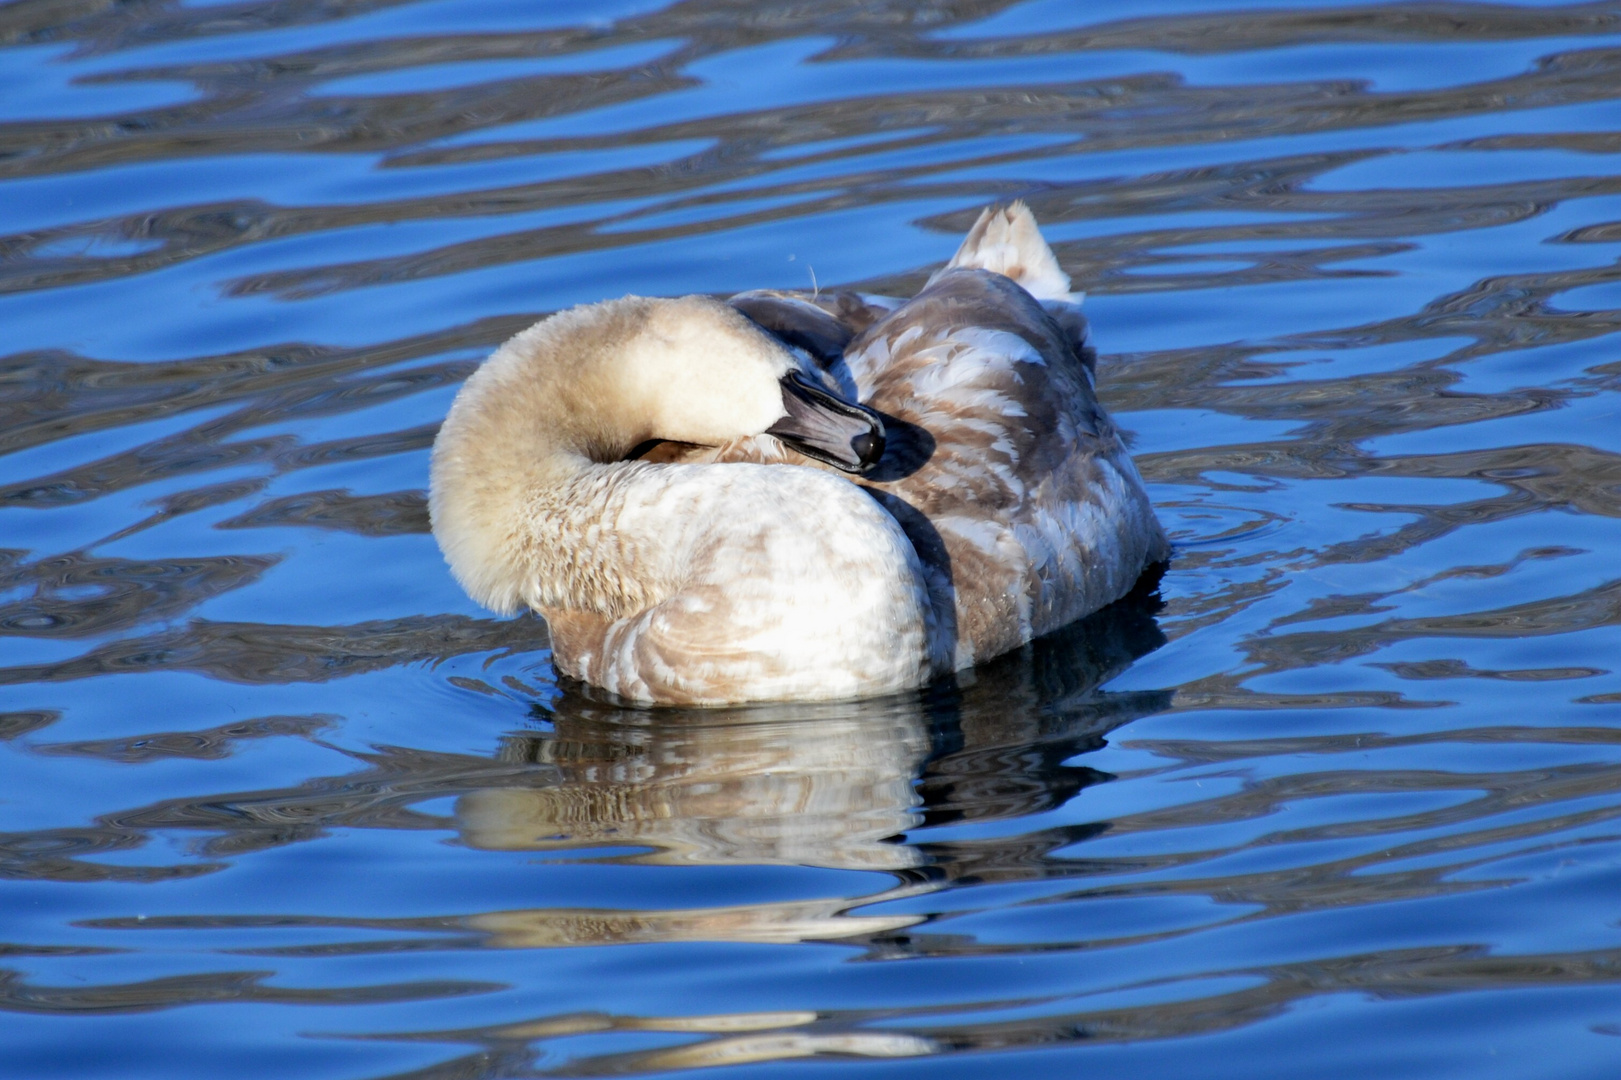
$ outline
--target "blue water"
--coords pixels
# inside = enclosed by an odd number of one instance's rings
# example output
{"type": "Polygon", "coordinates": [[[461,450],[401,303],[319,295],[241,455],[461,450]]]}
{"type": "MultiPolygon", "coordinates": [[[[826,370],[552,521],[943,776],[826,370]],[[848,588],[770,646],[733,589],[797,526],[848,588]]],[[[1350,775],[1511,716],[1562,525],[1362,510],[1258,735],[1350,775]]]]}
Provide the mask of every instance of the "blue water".
{"type": "Polygon", "coordinates": [[[0,23],[0,1077],[332,1078],[831,1073],[844,1077],[1611,1077],[1621,1070],[1621,674],[1621,4],[946,2],[499,4],[471,0],[126,4],[10,0],[0,23]],[[618,710],[557,686],[538,618],[494,619],[459,592],[425,529],[426,451],[460,380],[501,340],[551,310],[611,296],[819,286],[906,294],[947,258],[982,205],[1018,196],[1029,202],[1088,301],[1104,398],[1126,430],[1178,553],[1155,591],[956,681],[883,702],[692,713],[618,710]]]}

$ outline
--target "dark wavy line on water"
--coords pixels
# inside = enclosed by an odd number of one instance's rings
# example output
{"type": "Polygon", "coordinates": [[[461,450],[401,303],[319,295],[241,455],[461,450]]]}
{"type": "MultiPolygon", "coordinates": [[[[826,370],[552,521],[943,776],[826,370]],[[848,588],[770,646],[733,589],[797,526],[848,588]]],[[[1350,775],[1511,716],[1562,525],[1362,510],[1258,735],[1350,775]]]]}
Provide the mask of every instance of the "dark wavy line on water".
{"type": "MultiPolygon", "coordinates": [[[[1085,997],[970,1001],[947,1006],[812,1010],[669,1016],[582,1012],[546,1015],[515,1023],[449,1030],[341,1035],[365,1040],[465,1044],[481,1047],[478,1053],[398,1076],[411,1078],[481,1076],[618,1076],[825,1056],[885,1058],[951,1055],[1169,1039],[1239,1030],[1274,1017],[1310,998],[1349,992],[1388,1000],[1517,988],[1599,987],[1621,982],[1621,955],[1615,949],[1502,956],[1477,943],[1392,950],[1206,973],[1186,981],[1186,990],[1249,981],[1248,988],[1189,995],[1143,1005],[1087,1008],[1085,997]],[[546,1043],[586,1034],[666,1032],[697,1038],[646,1050],[589,1054],[549,1067],[539,1067],[546,1043]],[[1021,1019],[975,1021],[975,1013],[1026,1013],[1021,1019]]],[[[1122,988],[1177,994],[1183,979],[1122,988]]]]}
{"type": "Polygon", "coordinates": [[[263,982],[277,972],[222,972],[176,976],[120,985],[90,986],[49,986],[25,982],[17,973],[0,969],[0,1011],[53,1015],[116,1014],[212,1003],[251,1003],[317,1005],[374,1004],[432,999],[507,989],[503,983],[439,980],[372,986],[310,988],[306,989],[267,985],[263,982]]]}
{"type": "MultiPolygon", "coordinates": [[[[987,37],[963,40],[910,37],[911,50],[896,55],[958,59],[1037,55],[1087,50],[1154,50],[1196,55],[1334,43],[1382,44],[1488,42],[1585,35],[1612,35],[1621,30],[1621,10],[1613,3],[1599,2],[1538,9],[1512,5],[1441,3],[1418,5],[1350,5],[1303,10],[1242,10],[1114,20],[1075,30],[1045,31],[1039,35],[987,37]]],[[[829,53],[838,57],[868,55],[860,44],[829,53]]]]}
{"type": "Polygon", "coordinates": [[[83,502],[141,484],[192,473],[254,465],[281,465],[283,470],[422,448],[430,441],[434,428],[420,428],[380,439],[376,436],[352,438],[313,447],[301,446],[296,438],[287,434],[233,441],[230,436],[275,422],[345,413],[444,385],[455,385],[468,374],[473,365],[464,361],[421,367],[406,373],[392,373],[364,379],[306,378],[289,393],[264,395],[243,408],[190,429],[93,462],[0,488],[0,506],[47,507],[83,502]]]}
{"type": "Polygon", "coordinates": [[[1079,1000],[1034,1003],[1027,1000],[968,1003],[948,1009],[830,1010],[786,1015],[769,1013],[689,1018],[574,1014],[491,1028],[425,1033],[407,1039],[485,1044],[486,1054],[444,1063],[427,1075],[453,1077],[472,1067],[474,1075],[490,1075],[491,1057],[507,1062],[500,1075],[565,1076],[612,1076],[827,1055],[884,1058],[1038,1049],[1177,1038],[1241,1029],[1279,1015],[1302,1001],[1325,995],[1355,993],[1389,999],[1497,989],[1603,986],[1621,982],[1621,953],[1612,950],[1501,956],[1480,944],[1397,950],[1210,973],[1201,980],[1254,979],[1254,987],[1148,1005],[1086,1009],[1079,1000]],[[545,1069],[524,1053],[530,1045],[593,1031],[677,1031],[710,1035],[699,1042],[646,1050],[585,1056],[545,1069]],[[1030,1010],[1036,1004],[1051,1004],[1051,1012],[1026,1019],[974,1022],[975,1011],[1030,1010]],[[967,1014],[957,1023],[930,1023],[927,1012],[967,1014]]]}
{"type": "MultiPolygon", "coordinates": [[[[418,491],[359,496],[345,491],[328,490],[304,493],[269,500],[234,517],[218,523],[217,528],[228,529],[297,526],[310,526],[376,537],[429,533],[426,493],[418,491]]],[[[425,449],[429,442],[425,438],[409,449],[425,449]]]]}
{"type": "Polygon", "coordinates": [[[0,637],[63,638],[91,637],[129,628],[140,623],[171,618],[215,596],[248,585],[281,560],[275,557],[206,557],[165,562],[96,558],[74,553],[24,564],[9,573],[0,565],[0,590],[32,586],[35,593],[27,600],[0,605],[0,637]],[[79,595],[61,596],[66,590],[81,594],[87,590],[96,594],[92,600],[79,595]]]}
{"type": "Polygon", "coordinates": [[[540,656],[549,646],[544,625],[537,617],[500,621],[445,615],[425,615],[339,626],[316,626],[193,619],[189,624],[138,638],[114,640],[79,657],[58,662],[0,668],[0,685],[45,684],[109,675],[164,671],[187,671],[238,684],[275,684],[325,681],[429,660],[436,661],[478,652],[533,652],[540,656]]]}
{"type": "Polygon", "coordinates": [[[119,738],[65,742],[35,742],[30,747],[30,752],[50,756],[77,757],[124,764],[142,764],[163,759],[220,760],[233,755],[241,742],[268,738],[307,737],[337,724],[342,718],[334,714],[315,714],[303,716],[270,716],[238,721],[208,729],[151,733],[119,738]]]}
{"type": "MultiPolygon", "coordinates": [[[[139,363],[92,359],[61,352],[19,353],[0,360],[0,451],[11,452],[67,437],[236,402],[252,403],[262,410],[225,417],[223,428],[204,428],[205,432],[229,433],[289,416],[344,412],[438,384],[422,384],[434,374],[408,373],[404,381],[388,372],[356,380],[362,373],[466,349],[487,350],[533,321],[531,316],[515,315],[482,320],[425,334],[352,348],[290,343],[231,354],[139,363]]],[[[445,373],[450,379],[465,377],[465,369],[445,373]]]]}

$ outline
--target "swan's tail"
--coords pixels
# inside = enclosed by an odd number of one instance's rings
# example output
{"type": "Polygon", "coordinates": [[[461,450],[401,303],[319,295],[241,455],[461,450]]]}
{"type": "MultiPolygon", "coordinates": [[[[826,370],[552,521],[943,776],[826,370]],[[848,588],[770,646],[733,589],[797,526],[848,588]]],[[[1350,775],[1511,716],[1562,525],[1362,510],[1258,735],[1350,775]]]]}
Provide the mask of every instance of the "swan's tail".
{"type": "Polygon", "coordinates": [[[1052,251],[1042,236],[1032,213],[1022,201],[1016,200],[1004,207],[991,207],[984,210],[945,269],[969,268],[998,272],[1010,278],[1039,300],[1077,303],[1084,297],[1070,292],[1071,280],[1061,269],[1052,251]]]}

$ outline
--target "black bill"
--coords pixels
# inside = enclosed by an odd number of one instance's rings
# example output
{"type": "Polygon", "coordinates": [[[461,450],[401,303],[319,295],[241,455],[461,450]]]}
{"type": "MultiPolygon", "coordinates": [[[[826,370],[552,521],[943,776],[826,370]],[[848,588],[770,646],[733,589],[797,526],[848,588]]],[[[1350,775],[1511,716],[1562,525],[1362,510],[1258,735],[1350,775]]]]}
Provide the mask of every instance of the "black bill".
{"type": "Polygon", "coordinates": [[[766,431],[801,453],[847,472],[864,473],[873,468],[882,456],[885,444],[884,426],[877,413],[863,406],[848,402],[813,383],[795,371],[780,380],[786,415],[766,431]]]}

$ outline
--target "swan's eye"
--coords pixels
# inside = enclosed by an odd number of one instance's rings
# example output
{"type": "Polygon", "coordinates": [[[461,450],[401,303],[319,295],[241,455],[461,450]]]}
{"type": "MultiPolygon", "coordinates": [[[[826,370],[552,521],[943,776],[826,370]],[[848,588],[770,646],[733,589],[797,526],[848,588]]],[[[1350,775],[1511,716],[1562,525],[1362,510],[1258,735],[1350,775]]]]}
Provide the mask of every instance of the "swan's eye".
{"type": "Polygon", "coordinates": [[[625,461],[644,461],[654,463],[679,463],[685,461],[692,453],[706,449],[696,444],[669,440],[650,439],[639,444],[621,459],[625,461]]]}

